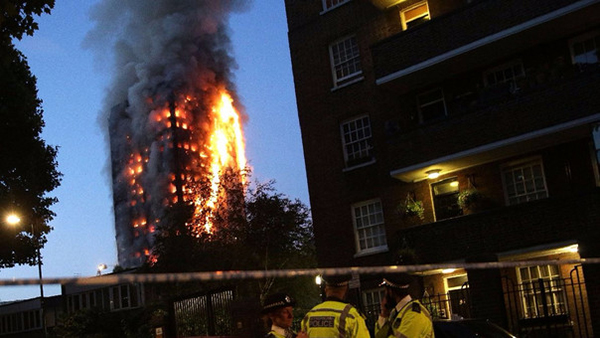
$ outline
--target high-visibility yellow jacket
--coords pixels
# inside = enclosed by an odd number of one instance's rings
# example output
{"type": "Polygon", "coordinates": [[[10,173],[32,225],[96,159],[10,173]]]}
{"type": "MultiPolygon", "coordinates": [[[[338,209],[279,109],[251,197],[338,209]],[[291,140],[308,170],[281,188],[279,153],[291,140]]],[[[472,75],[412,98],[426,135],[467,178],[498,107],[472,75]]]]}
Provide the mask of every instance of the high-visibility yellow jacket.
{"type": "Polygon", "coordinates": [[[267,338],[293,338],[297,336],[297,335],[291,328],[285,329],[273,325],[270,332],[264,337],[267,338]]]}
{"type": "Polygon", "coordinates": [[[396,338],[435,338],[430,312],[417,300],[412,300],[400,309],[396,314],[394,310],[387,321],[381,327],[379,321],[375,326],[375,338],[387,338],[391,337],[396,338]]]}
{"type": "Polygon", "coordinates": [[[286,338],[285,335],[282,335],[275,331],[271,331],[267,334],[266,338],[286,338]]]}
{"type": "Polygon", "coordinates": [[[365,321],[361,314],[350,304],[335,300],[328,300],[316,306],[307,313],[302,322],[302,330],[306,332],[310,338],[327,338],[331,337],[340,338],[369,338],[370,334],[366,326],[365,321]]]}

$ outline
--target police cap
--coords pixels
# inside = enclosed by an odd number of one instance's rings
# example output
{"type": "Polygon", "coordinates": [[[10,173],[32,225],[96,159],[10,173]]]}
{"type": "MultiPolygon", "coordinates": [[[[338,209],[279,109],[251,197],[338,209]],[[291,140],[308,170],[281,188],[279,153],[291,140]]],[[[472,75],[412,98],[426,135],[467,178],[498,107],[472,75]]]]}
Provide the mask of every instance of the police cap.
{"type": "Polygon", "coordinates": [[[413,281],[413,277],[411,275],[404,273],[399,273],[397,274],[393,274],[385,276],[380,286],[384,286],[397,289],[408,289],[413,281]]]}
{"type": "Polygon", "coordinates": [[[277,309],[289,306],[295,306],[296,303],[294,299],[288,295],[284,293],[276,293],[266,297],[263,304],[262,313],[264,314],[272,311],[277,309]]]}

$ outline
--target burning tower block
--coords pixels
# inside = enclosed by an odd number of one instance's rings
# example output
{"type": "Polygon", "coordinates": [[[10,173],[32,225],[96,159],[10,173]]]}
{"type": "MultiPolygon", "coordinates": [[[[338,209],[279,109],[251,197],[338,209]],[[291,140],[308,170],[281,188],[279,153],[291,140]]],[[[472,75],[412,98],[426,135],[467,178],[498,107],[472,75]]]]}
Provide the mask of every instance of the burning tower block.
{"type": "Polygon", "coordinates": [[[170,207],[177,203],[193,204],[194,216],[186,225],[193,235],[213,231],[212,214],[226,206],[227,199],[219,189],[221,174],[229,169],[240,170],[246,166],[240,116],[234,108],[235,94],[232,71],[235,67],[228,24],[230,13],[246,9],[248,2],[244,0],[177,0],[133,1],[103,0],[94,8],[95,27],[88,33],[87,42],[104,53],[111,48],[114,53],[114,72],[105,99],[103,121],[107,121],[110,142],[115,222],[119,265],[126,268],[138,266],[152,256],[155,233],[169,229],[164,219],[170,207]]]}
{"type": "Polygon", "coordinates": [[[124,268],[136,267],[147,261],[152,254],[155,236],[158,230],[170,226],[163,223],[170,207],[178,203],[192,204],[194,208],[194,216],[186,225],[193,234],[213,231],[212,213],[220,208],[227,208],[228,197],[221,187],[221,177],[226,171],[240,172],[239,181],[243,181],[242,172],[246,164],[240,117],[233,105],[233,100],[223,88],[210,93],[202,93],[199,100],[194,96],[178,97],[170,94],[164,99],[147,99],[148,103],[153,103],[141,122],[139,114],[126,103],[113,108],[109,118],[115,223],[119,264],[124,268]]]}

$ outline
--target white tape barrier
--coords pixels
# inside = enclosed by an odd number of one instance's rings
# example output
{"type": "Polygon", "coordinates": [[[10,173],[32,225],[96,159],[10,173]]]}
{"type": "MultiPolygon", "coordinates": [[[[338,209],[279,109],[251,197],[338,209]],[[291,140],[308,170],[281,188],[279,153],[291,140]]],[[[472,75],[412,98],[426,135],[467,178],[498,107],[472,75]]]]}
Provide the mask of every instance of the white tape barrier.
{"type": "MultiPolygon", "coordinates": [[[[47,285],[52,284],[97,285],[110,285],[126,283],[168,283],[172,282],[215,281],[274,278],[292,278],[302,276],[356,274],[362,275],[400,273],[415,273],[435,270],[452,269],[464,269],[468,270],[510,268],[522,266],[553,265],[559,264],[563,265],[596,264],[600,263],[600,258],[588,258],[586,259],[560,260],[539,260],[467,263],[435,264],[407,265],[363,267],[349,267],[281,270],[253,270],[219,271],[179,273],[168,273],[146,274],[131,273],[111,274],[91,277],[53,278],[43,278],[42,283],[47,285]]],[[[20,279],[0,279],[0,286],[31,285],[40,285],[40,280],[36,278],[20,279]]]]}

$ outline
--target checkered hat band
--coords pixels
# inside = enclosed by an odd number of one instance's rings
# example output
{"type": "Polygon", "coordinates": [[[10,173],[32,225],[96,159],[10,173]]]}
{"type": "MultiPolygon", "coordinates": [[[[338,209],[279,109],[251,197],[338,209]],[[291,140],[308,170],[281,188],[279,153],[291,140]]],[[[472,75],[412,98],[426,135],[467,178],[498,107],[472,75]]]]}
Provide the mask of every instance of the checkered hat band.
{"type": "Polygon", "coordinates": [[[387,286],[395,288],[403,289],[407,289],[409,288],[409,284],[403,285],[394,283],[384,278],[382,284],[381,282],[380,286],[387,286]]]}
{"type": "Polygon", "coordinates": [[[272,308],[284,306],[289,306],[293,303],[291,302],[293,301],[286,299],[282,301],[280,301],[266,305],[263,308],[263,310],[267,310],[272,308]]]}

